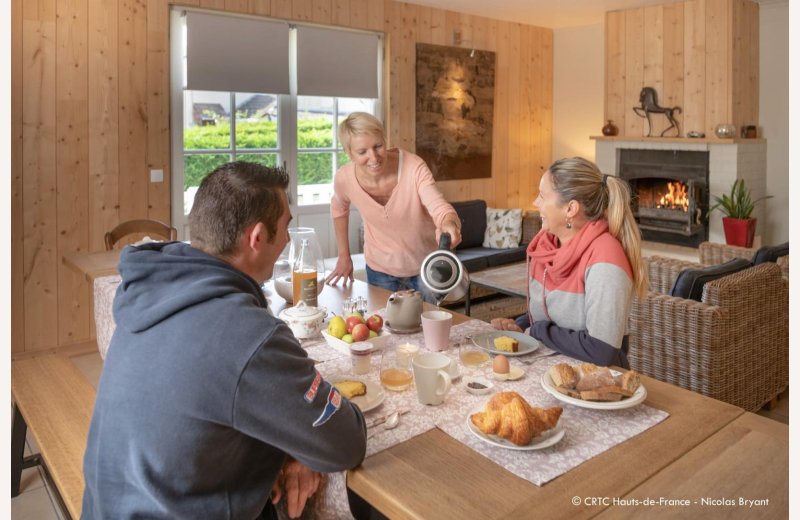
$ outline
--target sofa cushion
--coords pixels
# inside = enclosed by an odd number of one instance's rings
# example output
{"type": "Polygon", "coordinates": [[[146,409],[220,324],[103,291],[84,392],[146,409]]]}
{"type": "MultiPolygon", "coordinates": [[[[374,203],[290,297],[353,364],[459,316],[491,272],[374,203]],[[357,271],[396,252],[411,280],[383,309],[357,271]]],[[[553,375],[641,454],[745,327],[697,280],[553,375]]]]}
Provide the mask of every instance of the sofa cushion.
{"type": "Polygon", "coordinates": [[[778,258],[789,254],[789,242],[774,246],[764,246],[757,250],[752,259],[752,264],[757,265],[764,262],[777,262],[778,258]]]}
{"type": "Polygon", "coordinates": [[[492,250],[492,254],[487,257],[488,266],[493,267],[507,264],[525,260],[526,250],[526,246],[518,246],[513,248],[492,250]]]}
{"type": "Polygon", "coordinates": [[[500,209],[487,207],[486,212],[486,219],[487,223],[483,243],[483,247],[497,249],[505,249],[519,246],[522,235],[522,208],[508,209],[500,209]]]}
{"type": "Polygon", "coordinates": [[[453,202],[451,204],[458,214],[461,224],[462,241],[456,249],[458,250],[482,246],[486,227],[486,201],[477,199],[467,201],[453,202]]]}
{"type": "Polygon", "coordinates": [[[736,258],[722,264],[714,265],[700,269],[686,269],[680,272],[670,293],[671,296],[694,300],[699,302],[702,301],[703,287],[706,283],[720,278],[743,270],[752,266],[750,261],[740,258],[736,258]]]}
{"type": "Polygon", "coordinates": [[[488,258],[487,252],[492,250],[480,247],[474,247],[465,249],[457,248],[454,252],[464,266],[467,272],[475,272],[485,269],[489,266],[487,258],[488,258]]]}

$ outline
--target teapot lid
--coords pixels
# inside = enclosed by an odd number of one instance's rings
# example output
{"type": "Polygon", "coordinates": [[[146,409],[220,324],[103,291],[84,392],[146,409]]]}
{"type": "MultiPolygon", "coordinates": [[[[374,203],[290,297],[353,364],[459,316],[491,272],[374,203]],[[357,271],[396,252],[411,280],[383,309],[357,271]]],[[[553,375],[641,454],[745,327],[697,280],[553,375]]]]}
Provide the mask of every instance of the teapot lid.
{"type": "Polygon", "coordinates": [[[320,313],[325,314],[327,310],[323,307],[319,308],[313,306],[307,305],[305,301],[300,301],[296,306],[284,309],[281,313],[291,318],[312,318],[317,317],[320,313]]]}

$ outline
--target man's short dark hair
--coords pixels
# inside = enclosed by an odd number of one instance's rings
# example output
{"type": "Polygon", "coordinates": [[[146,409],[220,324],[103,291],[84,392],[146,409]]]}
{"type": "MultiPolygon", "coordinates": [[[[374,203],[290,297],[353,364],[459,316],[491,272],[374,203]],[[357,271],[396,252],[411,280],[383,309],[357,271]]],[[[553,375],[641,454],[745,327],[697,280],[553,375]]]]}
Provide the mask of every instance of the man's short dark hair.
{"type": "Polygon", "coordinates": [[[256,163],[237,161],[221,165],[203,179],[196,194],[189,218],[191,241],[208,253],[223,256],[233,253],[244,230],[253,223],[263,222],[268,230],[270,242],[274,238],[277,231],[277,223],[282,214],[283,206],[280,193],[288,188],[289,179],[285,169],[277,167],[269,167],[256,163]]]}

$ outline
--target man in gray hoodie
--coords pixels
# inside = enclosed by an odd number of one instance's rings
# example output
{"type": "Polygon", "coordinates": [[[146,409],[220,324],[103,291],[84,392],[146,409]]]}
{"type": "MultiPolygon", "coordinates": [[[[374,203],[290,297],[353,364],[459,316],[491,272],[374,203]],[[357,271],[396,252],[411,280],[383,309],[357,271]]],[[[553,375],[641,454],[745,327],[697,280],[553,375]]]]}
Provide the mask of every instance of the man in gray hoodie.
{"type": "Polygon", "coordinates": [[[287,326],[270,314],[260,284],[272,275],[273,265],[288,241],[289,210],[286,189],[289,179],[284,170],[236,161],[217,168],[200,184],[190,216],[192,242],[153,243],[124,249],[118,266],[122,279],[113,304],[116,327],[101,376],[84,461],[85,488],[83,518],[225,518],[246,519],[275,517],[272,502],[280,495],[279,476],[291,475],[286,485],[290,515],[298,516],[308,495],[316,489],[319,472],[342,471],[360,465],[366,451],[366,426],[361,412],[321,377],[287,326]]]}

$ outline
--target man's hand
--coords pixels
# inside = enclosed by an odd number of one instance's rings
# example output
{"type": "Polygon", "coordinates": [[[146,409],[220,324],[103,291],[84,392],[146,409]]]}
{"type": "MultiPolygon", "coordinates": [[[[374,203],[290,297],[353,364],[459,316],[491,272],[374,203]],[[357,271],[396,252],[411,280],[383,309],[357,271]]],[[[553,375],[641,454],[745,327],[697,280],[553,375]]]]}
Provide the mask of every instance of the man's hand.
{"type": "Polygon", "coordinates": [[[505,330],[517,332],[524,332],[516,323],[513,319],[505,318],[496,318],[491,320],[491,324],[495,329],[500,330],[505,330]]]}
{"type": "Polygon", "coordinates": [[[273,485],[272,496],[272,503],[277,504],[280,500],[282,495],[281,486],[281,480],[286,494],[287,510],[290,517],[295,518],[299,517],[302,513],[307,500],[316,493],[320,485],[321,477],[319,473],[311,470],[296,460],[288,460],[284,465],[281,472],[283,476],[273,485]]]}

